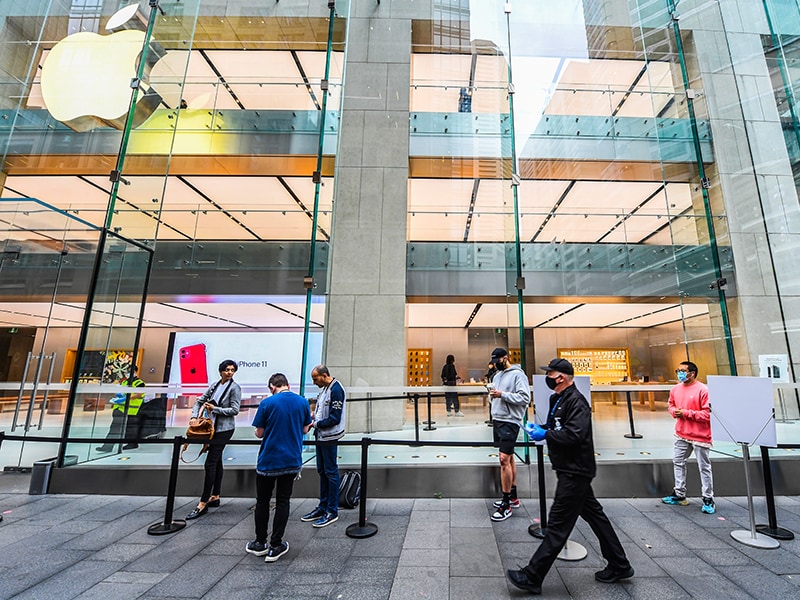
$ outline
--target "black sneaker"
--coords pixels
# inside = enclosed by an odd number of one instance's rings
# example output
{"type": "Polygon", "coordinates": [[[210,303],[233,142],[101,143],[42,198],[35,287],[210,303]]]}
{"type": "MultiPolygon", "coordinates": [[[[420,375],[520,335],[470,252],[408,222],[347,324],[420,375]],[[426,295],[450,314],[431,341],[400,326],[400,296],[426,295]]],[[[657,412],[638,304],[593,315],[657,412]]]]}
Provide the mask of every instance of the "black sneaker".
{"type": "Polygon", "coordinates": [[[321,517],[325,516],[326,510],[320,507],[318,507],[310,512],[302,516],[300,520],[304,522],[310,522],[315,521],[321,517]]]}
{"type": "Polygon", "coordinates": [[[509,570],[507,572],[507,576],[511,583],[518,588],[529,592],[532,594],[537,595],[541,594],[541,582],[535,581],[528,576],[527,573],[522,570],[509,570]]]}
{"type": "Polygon", "coordinates": [[[313,522],[312,526],[316,528],[322,528],[327,526],[337,521],[338,519],[338,513],[328,512],[313,522]]]}
{"type": "Polygon", "coordinates": [[[614,583],[620,580],[633,577],[634,573],[634,569],[630,566],[625,569],[615,569],[609,566],[604,569],[595,573],[595,579],[600,582],[605,583],[614,583]]]}
{"type": "Polygon", "coordinates": [[[274,562],[278,560],[282,555],[288,552],[289,548],[288,542],[284,541],[279,545],[270,547],[266,554],[265,562],[274,562]]]}
{"type": "Polygon", "coordinates": [[[253,540],[246,545],[246,552],[252,554],[256,556],[262,556],[266,555],[269,551],[269,546],[265,543],[255,540],[253,540]]]}

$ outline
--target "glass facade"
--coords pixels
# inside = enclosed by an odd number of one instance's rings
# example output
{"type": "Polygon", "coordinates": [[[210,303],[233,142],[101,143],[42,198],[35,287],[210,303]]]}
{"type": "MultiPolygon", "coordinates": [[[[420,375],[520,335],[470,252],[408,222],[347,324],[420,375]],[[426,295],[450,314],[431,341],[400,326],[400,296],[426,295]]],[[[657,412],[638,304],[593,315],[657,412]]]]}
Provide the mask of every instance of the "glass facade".
{"type": "MultiPolygon", "coordinates": [[[[554,355],[568,356],[591,381],[598,432],[625,419],[621,391],[646,399],[639,417],[670,431],[665,394],[682,359],[698,363],[701,375],[773,376],[779,442],[798,442],[789,421],[800,417],[795,371],[800,363],[800,342],[792,315],[800,301],[795,251],[800,230],[796,177],[800,142],[795,61],[800,13],[795,2],[734,3],[654,2],[439,0],[411,2],[194,0],[124,3],[108,0],[10,0],[0,4],[0,191],[4,236],[0,276],[0,343],[1,429],[105,438],[112,422],[110,401],[134,363],[152,391],[143,404],[160,407],[151,435],[180,434],[199,388],[213,381],[219,359],[236,359],[247,406],[256,406],[271,372],[286,371],[295,389],[313,398],[308,373],[321,360],[361,399],[440,387],[444,357],[453,353],[463,384],[482,382],[492,348],[506,346],[531,376],[554,355]],[[189,347],[201,353],[205,379],[190,379],[189,347]]],[[[414,417],[404,399],[351,404],[349,433],[410,431],[414,417]]],[[[474,439],[487,414],[480,387],[463,387],[464,422],[446,415],[442,390],[436,388],[433,410],[450,437],[474,439]]],[[[87,443],[59,449],[61,460],[90,464],[110,458],[87,443]]],[[[40,457],[18,445],[11,460],[20,466],[40,457]]],[[[167,450],[151,459],[166,464],[167,450]]]]}

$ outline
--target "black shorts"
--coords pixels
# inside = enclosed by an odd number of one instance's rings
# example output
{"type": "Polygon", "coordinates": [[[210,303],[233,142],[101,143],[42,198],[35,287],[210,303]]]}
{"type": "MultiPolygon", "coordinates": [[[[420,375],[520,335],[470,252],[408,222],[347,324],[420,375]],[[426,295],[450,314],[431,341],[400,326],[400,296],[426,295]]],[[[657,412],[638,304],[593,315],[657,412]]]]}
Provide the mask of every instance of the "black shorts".
{"type": "Polygon", "coordinates": [[[518,436],[520,427],[512,423],[494,420],[493,423],[493,436],[494,446],[499,448],[501,453],[510,455],[514,453],[515,446],[518,436]]]}

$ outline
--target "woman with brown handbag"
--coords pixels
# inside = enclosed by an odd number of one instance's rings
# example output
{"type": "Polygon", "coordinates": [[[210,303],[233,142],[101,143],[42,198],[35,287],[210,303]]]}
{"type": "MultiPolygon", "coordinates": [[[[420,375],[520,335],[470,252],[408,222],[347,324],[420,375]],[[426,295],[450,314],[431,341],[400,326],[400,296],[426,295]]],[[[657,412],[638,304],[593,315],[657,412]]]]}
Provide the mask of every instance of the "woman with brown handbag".
{"type": "Polygon", "coordinates": [[[237,366],[235,361],[229,359],[221,362],[219,366],[220,380],[208,388],[206,392],[197,399],[192,411],[192,419],[197,419],[203,410],[208,411],[214,419],[214,433],[207,452],[205,463],[205,474],[202,494],[196,507],[187,515],[186,519],[195,519],[207,513],[209,507],[218,507],[220,503],[220,494],[223,475],[223,462],[222,457],[226,442],[230,440],[235,430],[235,417],[239,412],[241,400],[241,388],[233,379],[237,366]]]}

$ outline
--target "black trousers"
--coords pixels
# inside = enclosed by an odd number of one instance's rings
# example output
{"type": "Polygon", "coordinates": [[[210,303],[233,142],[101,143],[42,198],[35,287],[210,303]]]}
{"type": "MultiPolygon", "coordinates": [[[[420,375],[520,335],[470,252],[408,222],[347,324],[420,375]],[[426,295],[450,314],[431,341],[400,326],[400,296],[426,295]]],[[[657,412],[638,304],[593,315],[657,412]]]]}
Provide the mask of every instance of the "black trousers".
{"type": "Polygon", "coordinates": [[[592,478],[557,472],[558,481],[552,506],[550,510],[544,539],[523,571],[532,579],[541,583],[566,543],[574,527],[579,516],[587,522],[598,539],[603,557],[608,561],[610,567],[616,570],[627,569],[630,565],[620,541],[602,507],[595,497],[591,485],[592,478]]]}
{"type": "Polygon", "coordinates": [[[208,502],[211,495],[219,496],[221,491],[221,487],[224,471],[222,458],[226,442],[230,440],[234,433],[234,429],[222,432],[215,432],[212,441],[217,443],[210,443],[204,465],[205,473],[203,489],[200,499],[201,502],[208,502]]]}
{"type": "Polygon", "coordinates": [[[268,532],[270,503],[273,491],[275,487],[276,503],[272,534],[270,538],[270,546],[274,547],[281,544],[290,512],[290,500],[292,493],[295,474],[288,474],[275,477],[260,475],[256,475],[256,491],[257,495],[255,511],[255,533],[257,541],[266,542],[268,532]]]}
{"type": "Polygon", "coordinates": [[[445,392],[446,408],[447,411],[453,410],[457,412],[460,411],[460,404],[459,397],[458,393],[452,392],[445,392]]]}
{"type": "Polygon", "coordinates": [[[109,449],[114,448],[115,440],[119,440],[125,437],[132,438],[139,437],[139,431],[140,419],[138,415],[127,415],[127,425],[123,428],[125,420],[125,415],[124,411],[116,409],[112,409],[112,419],[106,441],[103,446],[109,449]]]}

